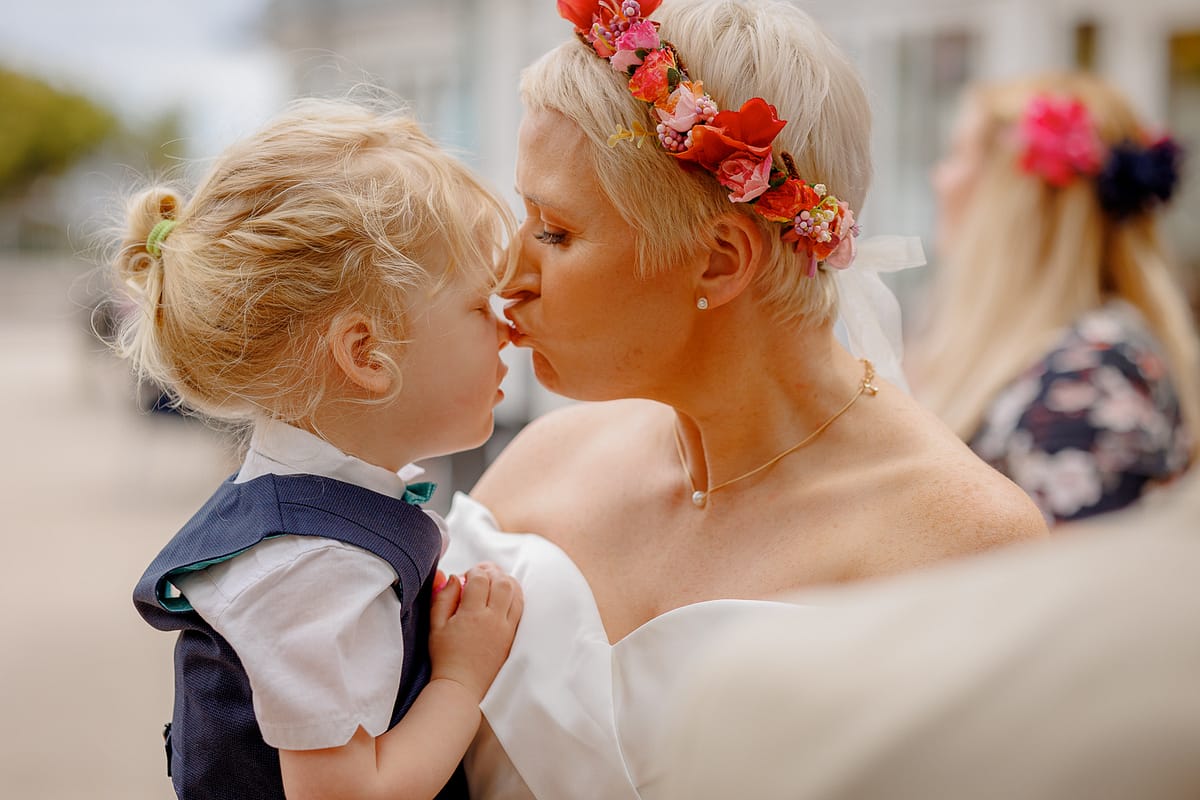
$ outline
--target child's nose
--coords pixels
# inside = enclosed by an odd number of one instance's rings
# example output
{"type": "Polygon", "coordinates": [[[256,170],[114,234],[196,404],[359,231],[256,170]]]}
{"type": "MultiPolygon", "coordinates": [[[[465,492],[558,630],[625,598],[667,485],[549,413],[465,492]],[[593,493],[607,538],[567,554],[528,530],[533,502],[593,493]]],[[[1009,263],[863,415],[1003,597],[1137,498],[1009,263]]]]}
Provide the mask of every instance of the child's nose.
{"type": "Polygon", "coordinates": [[[503,349],[506,345],[510,343],[510,327],[504,319],[497,317],[495,321],[498,344],[498,349],[503,349]]]}

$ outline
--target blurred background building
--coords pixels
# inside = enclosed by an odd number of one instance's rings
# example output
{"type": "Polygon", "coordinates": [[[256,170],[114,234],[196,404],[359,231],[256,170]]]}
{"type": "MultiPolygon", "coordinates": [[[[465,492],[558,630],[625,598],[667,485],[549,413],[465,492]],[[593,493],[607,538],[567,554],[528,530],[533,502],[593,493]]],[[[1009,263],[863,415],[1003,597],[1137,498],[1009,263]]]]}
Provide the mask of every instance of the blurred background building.
{"type": "MultiPolygon", "coordinates": [[[[520,109],[516,85],[521,67],[570,34],[549,0],[215,0],[200,4],[165,4],[139,0],[7,3],[0,28],[0,364],[6,371],[0,406],[3,423],[6,567],[0,582],[5,648],[0,649],[0,769],[8,795],[31,800],[169,798],[158,734],[170,708],[170,640],[138,621],[127,596],[144,563],[237,463],[236,441],[175,415],[151,413],[157,394],[137,395],[131,378],[92,331],[105,328],[107,287],[96,271],[106,221],[120,217],[115,198],[146,176],[172,170],[194,176],[213,155],[299,94],[338,94],[359,83],[378,84],[407,101],[436,138],[453,145],[510,200],[520,109]]],[[[822,4],[801,2],[861,66],[874,108],[875,186],[860,218],[867,232],[920,234],[930,251],[934,207],[928,172],[945,144],[961,89],[972,80],[1064,66],[1096,70],[1126,90],[1150,122],[1171,129],[1192,152],[1184,187],[1167,220],[1167,232],[1195,305],[1200,277],[1200,37],[1200,4],[1187,0],[920,0],[846,0],[822,4]]],[[[512,364],[495,444],[431,468],[445,486],[438,503],[448,504],[451,488],[467,488],[500,445],[529,419],[561,401],[534,387],[524,353],[507,350],[512,364]]],[[[932,266],[903,275],[896,288],[910,316],[919,316],[922,290],[932,266]]]]}

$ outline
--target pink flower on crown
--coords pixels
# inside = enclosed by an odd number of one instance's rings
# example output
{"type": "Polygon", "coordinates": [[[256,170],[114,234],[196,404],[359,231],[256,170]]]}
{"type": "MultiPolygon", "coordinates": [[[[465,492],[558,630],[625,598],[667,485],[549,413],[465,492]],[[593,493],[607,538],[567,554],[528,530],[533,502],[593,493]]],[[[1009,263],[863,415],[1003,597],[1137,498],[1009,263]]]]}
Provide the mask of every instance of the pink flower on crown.
{"type": "Polygon", "coordinates": [[[634,50],[643,49],[650,50],[657,49],[660,43],[659,36],[655,24],[647,20],[642,20],[630,26],[626,32],[621,35],[617,42],[618,50],[634,50]]]}
{"type": "Polygon", "coordinates": [[[1066,186],[1078,175],[1097,175],[1102,165],[1103,147],[1086,107],[1078,99],[1057,99],[1047,96],[1037,96],[1031,100],[1020,123],[1019,132],[1022,148],[1020,164],[1023,171],[1040,176],[1053,186],[1060,187],[1066,186]]]}
{"type": "Polygon", "coordinates": [[[653,51],[661,45],[655,24],[649,21],[644,20],[631,25],[616,41],[617,52],[610,58],[610,63],[614,69],[620,72],[626,72],[630,66],[640,65],[643,59],[637,55],[637,50],[653,51]]]}
{"type": "Polygon", "coordinates": [[[670,72],[677,69],[673,54],[668,50],[654,50],[648,54],[629,81],[630,92],[636,98],[645,102],[656,104],[667,98],[670,92],[670,72]]]}
{"type": "Polygon", "coordinates": [[[771,157],[759,158],[742,153],[730,156],[720,163],[716,175],[720,184],[732,190],[728,197],[731,202],[740,203],[748,202],[762,195],[770,186],[769,179],[772,163],[771,157]]]}
{"type": "Polygon", "coordinates": [[[692,129],[701,118],[701,107],[697,101],[704,96],[702,86],[698,83],[685,82],[680,84],[664,103],[654,109],[662,122],[670,128],[680,133],[685,133],[692,129]]]}
{"type": "Polygon", "coordinates": [[[619,50],[609,57],[609,62],[613,69],[618,72],[623,74],[627,74],[630,68],[638,66],[642,63],[642,58],[638,56],[635,50],[626,49],[624,50],[619,50]]]}

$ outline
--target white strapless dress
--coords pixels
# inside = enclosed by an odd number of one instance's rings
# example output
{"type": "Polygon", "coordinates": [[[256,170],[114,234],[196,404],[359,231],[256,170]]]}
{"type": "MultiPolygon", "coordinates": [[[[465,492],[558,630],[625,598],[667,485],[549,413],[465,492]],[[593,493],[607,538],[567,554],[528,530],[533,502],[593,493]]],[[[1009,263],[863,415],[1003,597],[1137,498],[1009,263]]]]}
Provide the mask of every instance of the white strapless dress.
{"type": "MultiPolygon", "coordinates": [[[[473,800],[596,798],[606,800],[654,800],[660,796],[664,769],[660,732],[679,674],[707,649],[718,628],[774,622],[782,626],[800,625],[822,610],[780,602],[722,599],[687,605],[650,620],[614,644],[609,643],[588,582],[562,549],[538,535],[502,532],[488,509],[461,492],[455,498],[448,518],[452,542],[440,568],[459,574],[480,561],[491,561],[520,580],[525,596],[525,611],[509,657],[482,703],[485,721],[465,760],[473,800]]],[[[753,665],[747,665],[747,679],[753,679],[753,665]]]]}

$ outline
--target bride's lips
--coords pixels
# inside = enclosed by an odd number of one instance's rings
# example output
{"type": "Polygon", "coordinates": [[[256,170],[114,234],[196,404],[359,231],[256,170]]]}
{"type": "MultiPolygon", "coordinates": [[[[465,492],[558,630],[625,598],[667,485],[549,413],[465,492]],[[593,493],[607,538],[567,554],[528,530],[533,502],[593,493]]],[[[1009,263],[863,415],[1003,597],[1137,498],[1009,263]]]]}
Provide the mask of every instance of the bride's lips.
{"type": "Polygon", "coordinates": [[[509,340],[515,346],[520,346],[522,341],[526,338],[526,334],[521,327],[519,323],[511,312],[510,308],[506,308],[503,313],[509,323],[509,340]]]}

